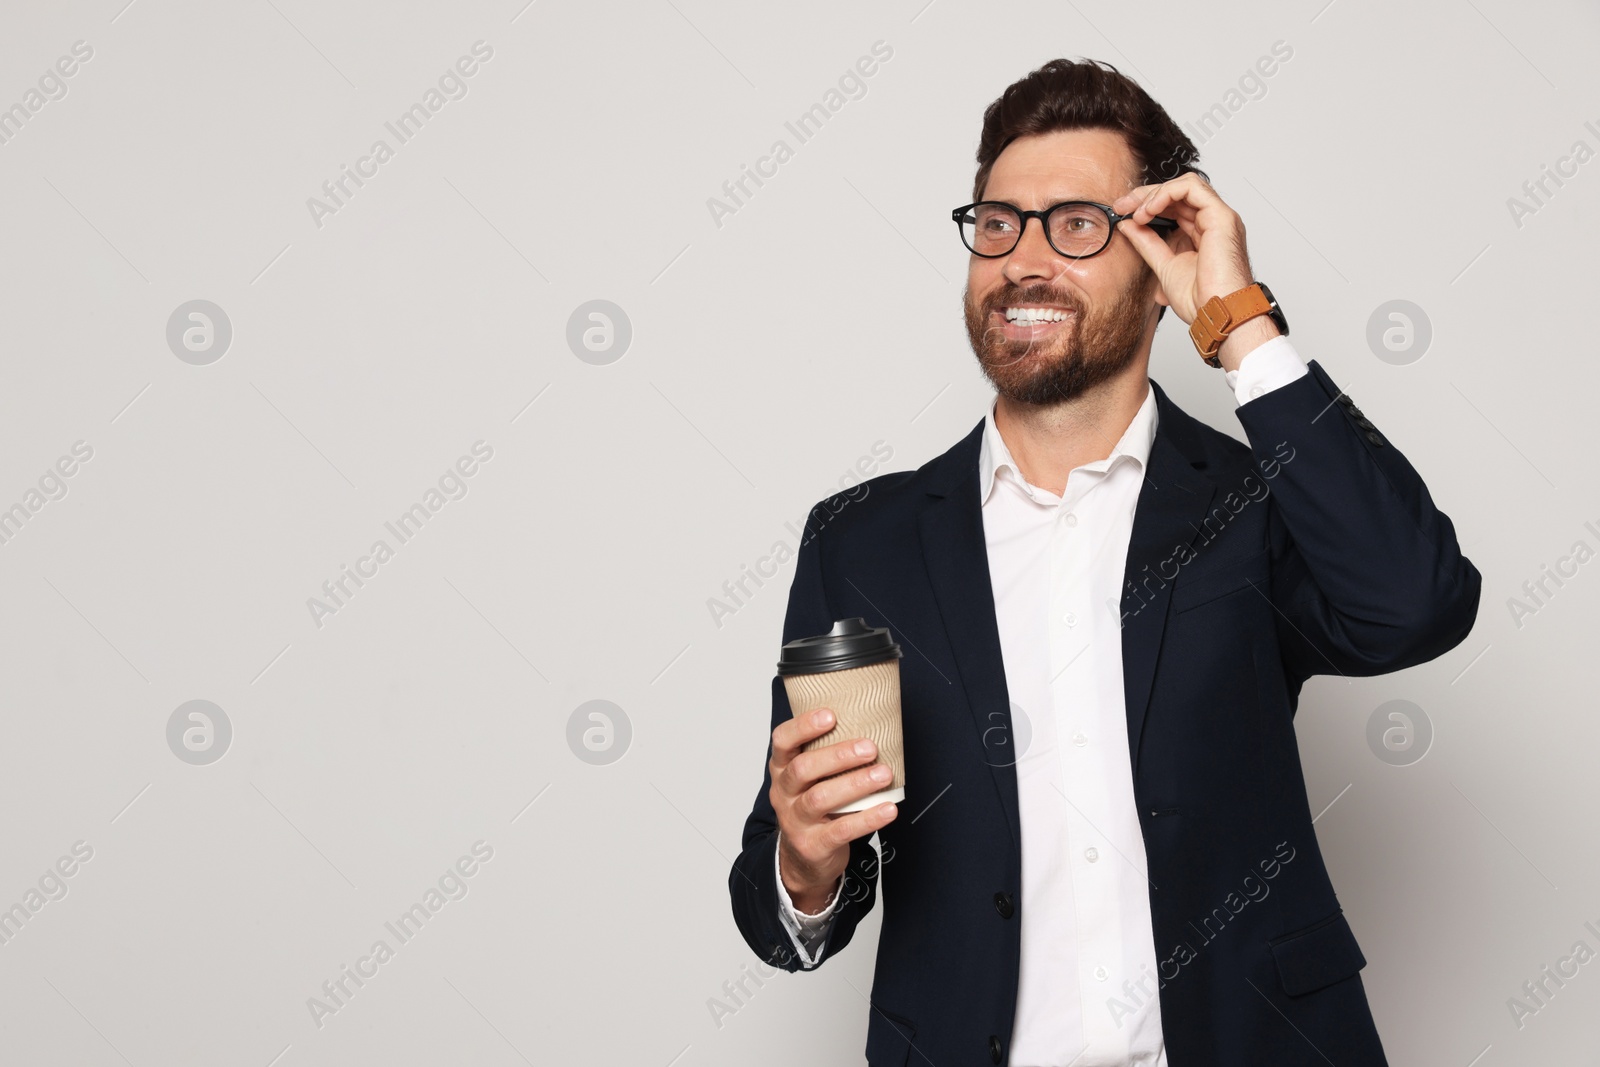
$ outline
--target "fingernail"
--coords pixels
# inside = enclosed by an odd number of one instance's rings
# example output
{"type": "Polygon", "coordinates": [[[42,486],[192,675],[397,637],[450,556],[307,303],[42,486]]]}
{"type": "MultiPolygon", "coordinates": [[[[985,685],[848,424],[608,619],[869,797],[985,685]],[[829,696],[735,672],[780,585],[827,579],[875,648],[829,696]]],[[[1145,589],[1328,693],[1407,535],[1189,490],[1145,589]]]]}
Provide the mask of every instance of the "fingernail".
{"type": "Polygon", "coordinates": [[[826,709],[821,709],[814,713],[813,719],[816,725],[821,726],[827,726],[832,720],[832,712],[826,709]]]}
{"type": "Polygon", "coordinates": [[[867,756],[872,754],[873,749],[873,745],[871,741],[866,739],[861,739],[856,742],[854,746],[854,752],[860,756],[867,756]]]}
{"type": "Polygon", "coordinates": [[[872,780],[877,781],[887,781],[890,777],[890,769],[881,765],[873,767],[869,775],[872,780]]]}

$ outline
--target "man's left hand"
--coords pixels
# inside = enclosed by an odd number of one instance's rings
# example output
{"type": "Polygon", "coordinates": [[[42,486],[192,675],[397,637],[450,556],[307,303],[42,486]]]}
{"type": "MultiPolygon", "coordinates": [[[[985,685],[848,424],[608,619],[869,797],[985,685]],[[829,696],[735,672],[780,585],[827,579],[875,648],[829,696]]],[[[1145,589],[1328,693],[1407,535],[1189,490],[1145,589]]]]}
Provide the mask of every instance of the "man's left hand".
{"type": "MultiPolygon", "coordinates": [[[[1119,227],[1157,276],[1164,298],[1185,324],[1193,323],[1198,307],[1214,296],[1225,296],[1252,284],[1243,221],[1198,174],[1187,173],[1164,183],[1137,187],[1111,204],[1118,213],[1133,212],[1119,227]],[[1180,228],[1167,240],[1150,228],[1147,221],[1158,215],[1175,220],[1180,228]]],[[[1218,355],[1225,369],[1235,369],[1248,351],[1279,333],[1275,325],[1264,315],[1246,321],[1226,339],[1218,355]]]]}

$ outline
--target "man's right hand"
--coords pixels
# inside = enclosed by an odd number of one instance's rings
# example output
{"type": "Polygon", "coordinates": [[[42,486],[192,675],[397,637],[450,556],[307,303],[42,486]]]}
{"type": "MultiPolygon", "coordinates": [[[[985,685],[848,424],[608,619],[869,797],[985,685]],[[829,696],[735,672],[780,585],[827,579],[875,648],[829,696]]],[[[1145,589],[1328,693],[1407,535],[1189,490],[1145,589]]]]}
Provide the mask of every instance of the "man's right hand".
{"type": "Polygon", "coordinates": [[[779,866],[784,887],[798,910],[813,914],[825,908],[828,894],[848,865],[851,841],[869,835],[895,818],[899,809],[892,801],[858,812],[830,815],[832,809],[886,788],[891,776],[890,768],[876,761],[877,748],[869,739],[845,740],[804,753],[801,746],[833,729],[835,719],[830,709],[821,708],[779,724],[772,733],[769,800],[777,816],[780,832],[779,866]]]}

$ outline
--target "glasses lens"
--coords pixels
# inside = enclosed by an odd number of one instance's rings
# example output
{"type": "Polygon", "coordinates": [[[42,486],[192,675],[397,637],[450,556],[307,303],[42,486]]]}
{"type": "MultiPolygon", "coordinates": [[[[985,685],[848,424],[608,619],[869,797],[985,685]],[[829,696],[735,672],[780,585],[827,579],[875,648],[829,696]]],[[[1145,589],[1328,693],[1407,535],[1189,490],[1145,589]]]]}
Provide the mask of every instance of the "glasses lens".
{"type": "MultiPolygon", "coordinates": [[[[1066,205],[1056,209],[1049,216],[1050,242],[1062,254],[1070,256],[1090,256],[1102,250],[1110,240],[1110,223],[1104,211],[1091,205],[1066,205]]],[[[962,220],[962,237],[968,248],[979,255],[996,256],[1008,254],[1018,242],[1024,223],[1014,209],[998,203],[980,203],[968,210],[962,220]]]]}
{"type": "Polygon", "coordinates": [[[1109,220],[1101,208],[1085,205],[1062,206],[1049,216],[1050,241],[1059,251],[1068,256],[1086,256],[1098,252],[1108,243],[1110,232],[1109,220]]]}
{"type": "Polygon", "coordinates": [[[1009,252],[1017,242],[1022,222],[1014,211],[1002,205],[993,203],[980,203],[968,210],[962,221],[962,237],[968,248],[979,255],[1002,255],[1009,252]]]}

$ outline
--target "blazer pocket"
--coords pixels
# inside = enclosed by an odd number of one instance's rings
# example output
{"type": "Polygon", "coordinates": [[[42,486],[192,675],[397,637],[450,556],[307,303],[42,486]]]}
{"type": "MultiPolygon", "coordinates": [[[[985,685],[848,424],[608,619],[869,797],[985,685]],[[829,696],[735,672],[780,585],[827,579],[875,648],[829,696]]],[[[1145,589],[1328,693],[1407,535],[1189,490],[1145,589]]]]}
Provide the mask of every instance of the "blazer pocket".
{"type": "Polygon", "coordinates": [[[1259,594],[1265,596],[1270,578],[1269,563],[1264,555],[1239,562],[1205,574],[1189,575],[1186,570],[1180,571],[1173,593],[1172,610],[1175,614],[1196,608],[1222,597],[1243,591],[1250,591],[1252,596],[1259,594]]]}
{"type": "Polygon", "coordinates": [[[1298,996],[1315,991],[1359,972],[1367,963],[1341,910],[1311,925],[1270,940],[1269,945],[1285,992],[1292,996],[1298,996]]]}
{"type": "Polygon", "coordinates": [[[913,1023],[896,1014],[886,1012],[874,1004],[870,1014],[865,1053],[869,1067],[905,1067],[910,1061],[910,1054],[914,1045],[915,1027],[913,1023]]]}

